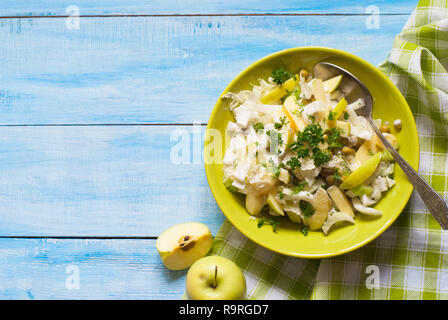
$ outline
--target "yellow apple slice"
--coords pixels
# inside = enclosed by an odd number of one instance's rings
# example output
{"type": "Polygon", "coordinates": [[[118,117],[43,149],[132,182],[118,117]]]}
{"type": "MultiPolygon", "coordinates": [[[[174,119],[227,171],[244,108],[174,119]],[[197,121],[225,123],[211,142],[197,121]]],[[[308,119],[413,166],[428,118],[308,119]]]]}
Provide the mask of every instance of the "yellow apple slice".
{"type": "Polygon", "coordinates": [[[342,75],[341,75],[334,77],[323,82],[323,86],[325,91],[329,93],[332,93],[339,85],[342,79],[342,75]]]}
{"type": "Polygon", "coordinates": [[[326,95],[325,92],[323,85],[323,83],[321,79],[315,79],[312,83],[312,92],[317,101],[320,101],[326,103],[327,101],[326,95]]]}
{"type": "Polygon", "coordinates": [[[353,161],[359,165],[363,164],[365,162],[369,159],[370,159],[373,154],[374,154],[373,150],[371,150],[371,145],[370,141],[365,141],[357,151],[354,157],[353,161]]]}
{"type": "Polygon", "coordinates": [[[381,153],[377,153],[366,161],[359,167],[354,171],[344,180],[340,186],[341,189],[350,189],[355,187],[361,184],[367,180],[373,173],[376,169],[378,165],[381,160],[381,153]]]}
{"type": "Polygon", "coordinates": [[[284,212],[282,205],[276,200],[275,195],[271,193],[271,194],[268,195],[267,199],[267,203],[269,206],[271,210],[270,209],[270,214],[276,216],[283,216],[285,215],[284,212]]]}
{"type": "Polygon", "coordinates": [[[340,117],[346,108],[348,104],[345,98],[342,98],[333,109],[332,111],[333,115],[333,119],[331,120],[327,120],[327,123],[329,127],[334,127],[336,124],[336,122],[340,117]]]}
{"type": "Polygon", "coordinates": [[[296,76],[292,77],[286,81],[282,84],[282,87],[289,92],[293,90],[297,84],[298,83],[299,75],[294,75],[296,76]]]}
{"type": "Polygon", "coordinates": [[[261,98],[261,103],[266,104],[270,104],[281,99],[283,96],[287,94],[287,91],[281,86],[279,86],[269,92],[261,98]]]}
{"type": "Polygon", "coordinates": [[[291,96],[290,96],[284,101],[282,109],[288,118],[289,119],[292,130],[296,133],[299,131],[303,131],[306,126],[306,125],[302,118],[293,113],[298,110],[298,106],[295,102],[295,97],[291,96]]]}
{"type": "Polygon", "coordinates": [[[212,246],[213,238],[207,226],[201,223],[192,222],[194,223],[191,223],[178,224],[164,231],[157,239],[156,244],[156,248],[164,264],[168,269],[175,270],[179,270],[186,269],[198,259],[206,255],[212,246]]]}
{"type": "Polygon", "coordinates": [[[338,210],[347,214],[351,216],[352,217],[354,217],[354,213],[351,205],[345,194],[336,186],[334,185],[327,189],[327,191],[333,201],[335,205],[338,210]]]}
{"type": "Polygon", "coordinates": [[[342,131],[340,135],[341,137],[345,137],[345,138],[349,137],[351,130],[351,125],[349,122],[341,121],[337,120],[335,126],[336,127],[341,129],[342,131]]]}

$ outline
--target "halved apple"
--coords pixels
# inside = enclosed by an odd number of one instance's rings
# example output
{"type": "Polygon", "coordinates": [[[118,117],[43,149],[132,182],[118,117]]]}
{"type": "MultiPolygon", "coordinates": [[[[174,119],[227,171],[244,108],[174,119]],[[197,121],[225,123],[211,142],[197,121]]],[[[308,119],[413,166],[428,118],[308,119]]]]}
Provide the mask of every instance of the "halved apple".
{"type": "Polygon", "coordinates": [[[350,189],[355,187],[361,184],[367,180],[373,173],[376,169],[378,165],[381,160],[381,153],[377,153],[371,157],[360,166],[354,171],[344,180],[340,186],[341,189],[350,189]]]}
{"type": "Polygon", "coordinates": [[[164,231],[157,239],[156,244],[156,248],[160,256],[162,261],[167,268],[173,270],[179,270],[186,269],[198,259],[206,255],[211,248],[213,240],[213,236],[207,226],[201,223],[194,222],[190,223],[185,223],[176,225],[164,231]]]}

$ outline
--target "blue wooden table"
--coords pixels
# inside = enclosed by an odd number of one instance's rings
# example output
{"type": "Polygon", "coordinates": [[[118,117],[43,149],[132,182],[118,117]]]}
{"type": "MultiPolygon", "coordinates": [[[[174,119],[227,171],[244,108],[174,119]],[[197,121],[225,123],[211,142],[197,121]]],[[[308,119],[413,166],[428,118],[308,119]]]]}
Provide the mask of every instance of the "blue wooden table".
{"type": "Polygon", "coordinates": [[[25,1],[1,0],[0,5],[0,299],[178,299],[184,291],[184,271],[170,271],[164,268],[155,249],[155,238],[168,227],[181,222],[199,221],[208,225],[214,235],[224,219],[208,187],[199,151],[192,147],[190,165],[177,165],[169,161],[171,149],[178,141],[174,132],[187,132],[193,137],[194,124],[206,125],[213,105],[224,88],[242,69],[263,56],[285,48],[309,45],[328,46],[351,52],[376,65],[385,59],[395,36],[401,30],[417,1],[358,1],[350,0],[278,1],[116,0],[29,0],[25,1]]]}

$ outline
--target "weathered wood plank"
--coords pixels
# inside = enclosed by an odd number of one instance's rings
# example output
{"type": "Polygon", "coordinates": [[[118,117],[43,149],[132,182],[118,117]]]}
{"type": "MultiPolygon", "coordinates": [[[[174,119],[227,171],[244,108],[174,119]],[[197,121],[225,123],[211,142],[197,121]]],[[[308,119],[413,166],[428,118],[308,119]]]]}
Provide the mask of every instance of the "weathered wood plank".
{"type": "Polygon", "coordinates": [[[228,1],[212,0],[214,1],[176,0],[167,1],[159,0],[154,1],[134,0],[97,0],[93,1],[85,0],[54,0],[50,1],[40,0],[30,0],[18,2],[14,0],[3,0],[0,4],[0,15],[33,15],[37,16],[60,15],[66,14],[66,8],[74,5],[79,7],[81,14],[95,15],[108,14],[240,14],[263,13],[337,13],[362,14],[366,12],[366,7],[373,4],[379,8],[381,13],[410,13],[418,1],[400,0],[395,1],[379,0],[374,2],[349,0],[341,1],[334,0],[296,1],[284,0],[274,1],[261,1],[257,0],[241,1],[232,0],[228,1]]]}
{"type": "Polygon", "coordinates": [[[155,246],[155,240],[129,240],[35,239],[0,239],[0,299],[180,299],[184,291],[184,277],[187,271],[171,271],[165,268],[159,258],[155,246]]]}
{"type": "Polygon", "coordinates": [[[310,45],[334,47],[351,52],[375,64],[384,60],[392,45],[393,38],[401,30],[407,16],[380,16],[380,29],[367,29],[365,16],[305,16],[283,17],[257,16],[227,17],[165,17],[87,18],[81,19],[79,30],[67,30],[64,18],[40,19],[0,19],[0,124],[57,124],[78,123],[82,124],[133,123],[190,123],[194,121],[206,122],[217,98],[232,78],[253,62],[266,55],[285,48],[310,45]]]}
{"type": "Polygon", "coordinates": [[[0,127],[0,236],[157,236],[166,228],[176,223],[198,221],[207,224],[213,232],[217,231],[224,218],[210,191],[201,159],[201,135],[192,135],[193,128],[189,126],[89,126],[46,127],[0,127]],[[171,148],[181,141],[179,134],[184,134],[192,142],[188,164],[175,164],[170,159],[171,148]]]}

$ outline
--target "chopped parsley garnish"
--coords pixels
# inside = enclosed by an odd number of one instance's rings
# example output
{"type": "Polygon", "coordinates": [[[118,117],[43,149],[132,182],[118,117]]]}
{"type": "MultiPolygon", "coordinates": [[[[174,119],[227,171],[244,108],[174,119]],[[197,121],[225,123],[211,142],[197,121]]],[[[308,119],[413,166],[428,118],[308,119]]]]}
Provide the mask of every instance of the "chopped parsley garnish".
{"type": "Polygon", "coordinates": [[[301,99],[300,95],[301,91],[300,87],[297,87],[293,92],[295,99],[296,103],[299,103],[300,98],[301,99]]]}
{"type": "Polygon", "coordinates": [[[332,111],[330,111],[328,116],[328,120],[333,121],[331,120],[335,120],[335,113],[332,111]]]}
{"type": "Polygon", "coordinates": [[[276,69],[271,73],[271,76],[274,82],[280,85],[281,84],[289,79],[294,76],[292,73],[282,67],[280,67],[276,69]]]}
{"type": "Polygon", "coordinates": [[[317,167],[322,165],[330,160],[331,156],[330,152],[326,151],[323,151],[319,149],[315,149],[313,152],[313,158],[312,156],[315,166],[317,167]]]}
{"type": "Polygon", "coordinates": [[[264,130],[264,126],[263,123],[259,122],[257,124],[256,122],[253,126],[254,130],[258,133],[260,131],[262,132],[264,130]]]}
{"type": "MultiPolygon", "coordinates": [[[[314,123],[309,125],[301,132],[297,132],[297,137],[295,141],[288,145],[290,151],[295,152],[298,158],[305,158],[312,157],[313,160],[316,166],[319,166],[329,161],[331,157],[329,150],[323,151],[319,148],[320,144],[325,142],[322,126],[318,123],[314,123]]],[[[338,142],[339,137],[340,133],[336,132],[332,137],[334,143],[338,142]]]]}
{"type": "Polygon", "coordinates": [[[288,121],[287,121],[285,116],[279,118],[280,122],[275,122],[274,124],[274,128],[277,129],[281,129],[283,126],[284,125],[288,123],[288,121]]]}
{"type": "Polygon", "coordinates": [[[283,199],[284,197],[284,195],[281,189],[278,193],[278,195],[279,199],[283,199]]]}
{"type": "Polygon", "coordinates": [[[339,172],[335,172],[334,177],[335,180],[337,181],[341,181],[342,179],[341,173],[340,175],[339,172]]]}
{"type": "Polygon", "coordinates": [[[293,192],[294,194],[298,194],[299,192],[303,191],[305,186],[306,186],[306,183],[299,183],[299,184],[294,186],[293,188],[293,192]]]}
{"type": "Polygon", "coordinates": [[[309,235],[308,234],[309,228],[310,227],[303,225],[300,230],[301,233],[305,236],[309,235]]]}
{"type": "Polygon", "coordinates": [[[286,165],[290,167],[291,170],[294,170],[301,167],[301,162],[300,162],[298,157],[293,157],[287,161],[286,164],[286,165]]]}
{"type": "Polygon", "coordinates": [[[340,139],[343,129],[342,129],[338,127],[333,127],[335,128],[332,128],[327,131],[328,139],[327,138],[328,148],[330,149],[339,148],[343,146],[342,142],[340,139]]]}
{"type": "Polygon", "coordinates": [[[316,121],[316,117],[312,115],[308,115],[308,118],[314,123],[316,121]]]}
{"type": "Polygon", "coordinates": [[[301,210],[304,217],[310,217],[314,214],[315,210],[313,206],[309,202],[302,200],[299,202],[299,206],[301,210]]]}
{"type": "Polygon", "coordinates": [[[312,149],[317,148],[319,144],[324,142],[323,133],[322,127],[317,123],[318,124],[313,124],[309,125],[305,128],[303,132],[299,132],[298,135],[298,140],[309,143],[309,144],[312,149]]]}
{"type": "Polygon", "coordinates": [[[350,116],[349,113],[345,112],[343,115],[344,120],[348,120],[350,116]]]}
{"type": "Polygon", "coordinates": [[[258,218],[257,227],[260,228],[264,225],[267,224],[272,226],[272,231],[276,233],[277,232],[279,223],[277,219],[270,219],[262,218],[258,218]]]}

